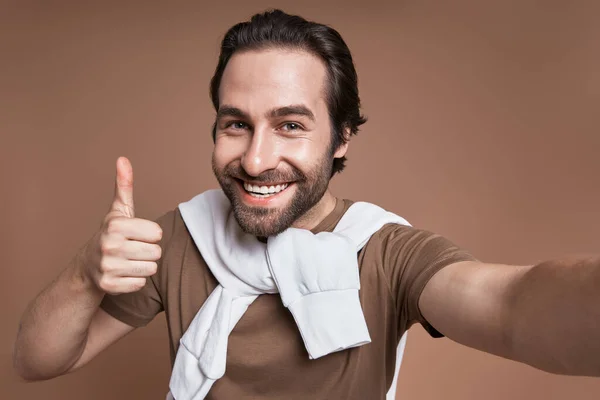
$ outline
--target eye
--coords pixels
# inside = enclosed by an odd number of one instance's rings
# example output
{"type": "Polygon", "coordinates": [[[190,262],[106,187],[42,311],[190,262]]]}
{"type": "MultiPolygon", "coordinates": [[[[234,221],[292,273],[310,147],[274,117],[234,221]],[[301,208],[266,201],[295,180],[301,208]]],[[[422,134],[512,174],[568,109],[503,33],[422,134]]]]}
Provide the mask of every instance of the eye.
{"type": "Polygon", "coordinates": [[[248,129],[248,125],[246,123],[239,121],[232,121],[228,123],[227,123],[225,127],[226,128],[231,128],[234,130],[243,130],[248,129]]]}
{"type": "Polygon", "coordinates": [[[293,122],[289,122],[282,125],[282,129],[286,131],[293,131],[300,130],[303,128],[298,124],[293,122]]]}

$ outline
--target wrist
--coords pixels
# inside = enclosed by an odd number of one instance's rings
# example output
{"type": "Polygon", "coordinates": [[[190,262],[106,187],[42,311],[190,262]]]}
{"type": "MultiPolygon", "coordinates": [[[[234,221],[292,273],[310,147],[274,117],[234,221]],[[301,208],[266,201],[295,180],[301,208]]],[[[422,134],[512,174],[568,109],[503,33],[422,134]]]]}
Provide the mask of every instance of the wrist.
{"type": "Polygon", "coordinates": [[[104,296],[105,292],[98,287],[89,266],[89,257],[85,256],[88,253],[87,244],[76,255],[73,259],[69,269],[70,271],[70,281],[75,292],[85,292],[90,294],[99,299],[100,299],[104,296]]]}

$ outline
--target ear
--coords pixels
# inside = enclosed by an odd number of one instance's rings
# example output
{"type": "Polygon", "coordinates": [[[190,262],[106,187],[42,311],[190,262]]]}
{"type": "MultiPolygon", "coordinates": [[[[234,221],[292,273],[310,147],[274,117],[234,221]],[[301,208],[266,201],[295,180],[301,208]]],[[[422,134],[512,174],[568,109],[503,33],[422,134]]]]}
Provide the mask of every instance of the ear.
{"type": "Polygon", "coordinates": [[[351,133],[349,128],[347,127],[345,128],[344,129],[344,143],[341,144],[335,152],[334,154],[334,158],[340,158],[344,157],[348,149],[350,138],[351,133]]]}

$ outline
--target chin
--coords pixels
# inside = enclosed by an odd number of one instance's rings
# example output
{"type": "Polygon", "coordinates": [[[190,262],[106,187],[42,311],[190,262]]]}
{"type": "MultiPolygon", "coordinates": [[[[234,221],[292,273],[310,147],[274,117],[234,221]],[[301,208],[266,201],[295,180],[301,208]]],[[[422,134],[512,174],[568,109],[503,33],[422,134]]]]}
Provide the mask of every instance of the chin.
{"type": "Polygon", "coordinates": [[[217,175],[221,187],[231,203],[235,218],[243,231],[254,236],[265,237],[274,236],[284,231],[290,227],[317,204],[327,189],[328,180],[320,184],[318,180],[311,185],[305,181],[290,180],[285,182],[274,182],[270,184],[268,193],[258,194],[258,190],[265,191],[266,187],[258,187],[251,182],[246,182],[231,176],[217,175]]]}
{"type": "Polygon", "coordinates": [[[282,232],[291,226],[293,222],[288,220],[285,216],[286,213],[282,213],[280,210],[270,209],[267,214],[263,214],[264,209],[257,210],[253,210],[244,206],[238,207],[234,202],[234,215],[239,225],[244,232],[259,237],[265,237],[274,236],[282,232]]]}

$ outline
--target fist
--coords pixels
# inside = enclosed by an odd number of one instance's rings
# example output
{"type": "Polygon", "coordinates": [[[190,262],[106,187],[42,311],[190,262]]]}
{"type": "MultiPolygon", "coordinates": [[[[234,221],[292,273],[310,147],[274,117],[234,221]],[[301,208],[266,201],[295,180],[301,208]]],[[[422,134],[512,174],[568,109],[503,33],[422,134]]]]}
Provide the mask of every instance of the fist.
{"type": "Polygon", "coordinates": [[[157,272],[157,262],[161,256],[161,248],[158,244],[162,237],[162,230],[157,223],[145,219],[135,218],[133,198],[133,174],[131,164],[127,158],[121,157],[117,160],[115,189],[113,202],[100,230],[88,245],[85,267],[87,274],[99,289],[108,294],[120,294],[138,291],[145,286],[147,277],[151,276],[157,272]]]}

